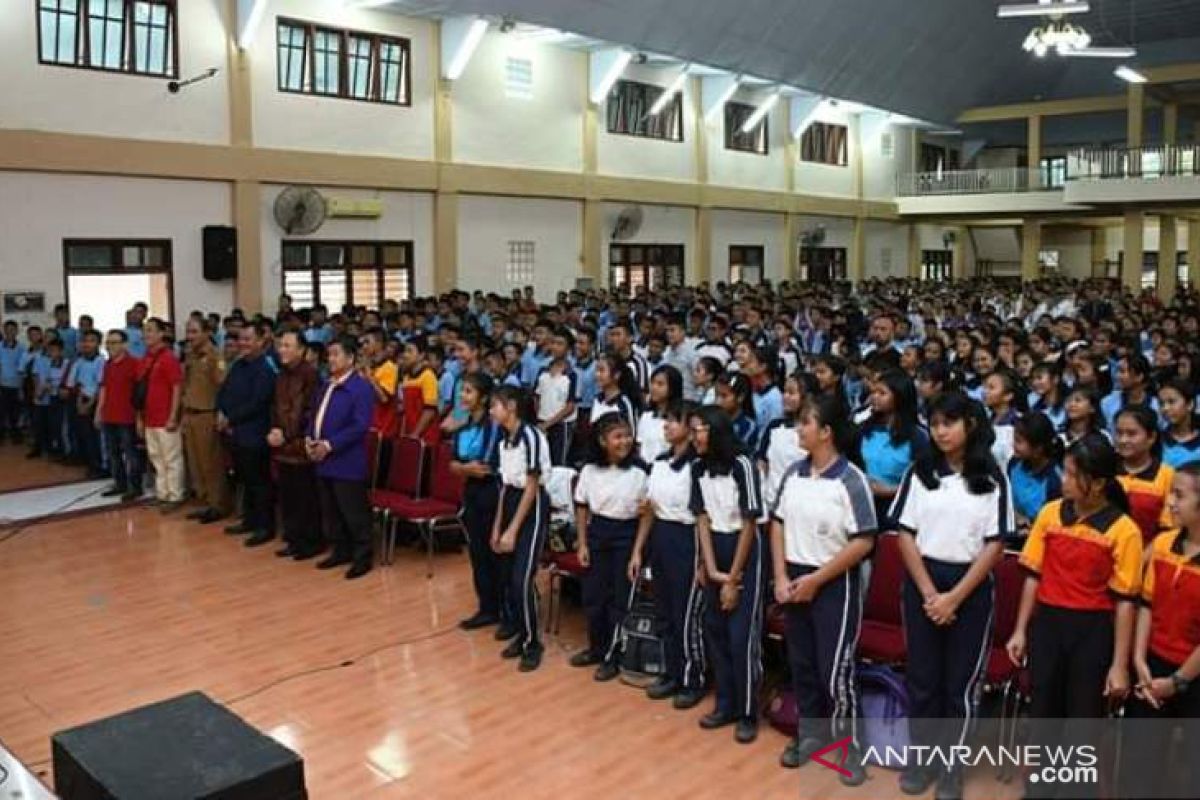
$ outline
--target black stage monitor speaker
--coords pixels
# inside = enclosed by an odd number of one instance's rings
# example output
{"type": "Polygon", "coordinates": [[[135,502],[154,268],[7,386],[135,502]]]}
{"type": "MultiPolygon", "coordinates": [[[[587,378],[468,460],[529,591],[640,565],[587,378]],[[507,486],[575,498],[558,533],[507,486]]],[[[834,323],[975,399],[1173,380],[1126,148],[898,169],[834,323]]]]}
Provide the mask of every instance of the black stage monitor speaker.
{"type": "Polygon", "coordinates": [[[51,737],[55,791],[63,800],[307,800],[303,764],[299,755],[256,730],[230,711],[197,691],[57,733],[51,737]]]}
{"type": "Polygon", "coordinates": [[[237,237],[235,228],[226,226],[204,226],[203,231],[203,274],[205,279],[212,281],[232,279],[237,276],[237,237]]]}

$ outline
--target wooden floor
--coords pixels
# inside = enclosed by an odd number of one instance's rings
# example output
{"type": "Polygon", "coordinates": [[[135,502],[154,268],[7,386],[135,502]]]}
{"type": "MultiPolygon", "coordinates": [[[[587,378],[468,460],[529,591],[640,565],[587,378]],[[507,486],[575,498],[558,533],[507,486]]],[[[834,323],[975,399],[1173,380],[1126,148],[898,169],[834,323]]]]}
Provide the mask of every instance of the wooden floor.
{"type": "Polygon", "coordinates": [[[866,786],[847,791],[826,769],[782,770],[776,763],[785,738],[766,727],[753,746],[736,745],[729,729],[705,733],[695,723],[710,705],[681,713],[620,683],[598,684],[565,662],[580,640],[579,610],[568,606],[562,636],[548,640],[547,659],[536,674],[518,674],[513,662],[501,660],[490,632],[462,633],[455,622],[473,610],[465,555],[438,555],[434,579],[425,579],[423,557],[411,550],[357,582],[274,557],[271,547],[247,550],[215,526],[203,527],[143,507],[37,524],[0,544],[0,619],[4,635],[0,666],[0,740],[35,770],[49,773],[49,736],[58,730],[191,690],[201,689],[304,757],[311,798],[588,797],[698,798],[899,797],[895,774],[877,769],[866,786]]]}
{"type": "Polygon", "coordinates": [[[25,455],[29,449],[28,443],[14,444],[6,440],[0,446],[0,492],[6,492],[60,484],[84,480],[85,470],[81,467],[65,465],[44,457],[26,460],[25,455]]]}

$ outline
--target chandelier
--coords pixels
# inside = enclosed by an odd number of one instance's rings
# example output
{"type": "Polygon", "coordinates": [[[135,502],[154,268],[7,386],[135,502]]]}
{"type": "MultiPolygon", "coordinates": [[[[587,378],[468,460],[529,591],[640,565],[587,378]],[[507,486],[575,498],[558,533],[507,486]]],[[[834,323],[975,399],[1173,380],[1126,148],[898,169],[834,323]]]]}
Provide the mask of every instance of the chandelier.
{"type": "Polygon", "coordinates": [[[1052,51],[1061,56],[1069,55],[1073,51],[1087,50],[1091,42],[1091,36],[1081,27],[1059,19],[1046,21],[1043,25],[1034,28],[1028,35],[1023,44],[1023,49],[1027,52],[1031,52],[1039,58],[1052,51]]]}

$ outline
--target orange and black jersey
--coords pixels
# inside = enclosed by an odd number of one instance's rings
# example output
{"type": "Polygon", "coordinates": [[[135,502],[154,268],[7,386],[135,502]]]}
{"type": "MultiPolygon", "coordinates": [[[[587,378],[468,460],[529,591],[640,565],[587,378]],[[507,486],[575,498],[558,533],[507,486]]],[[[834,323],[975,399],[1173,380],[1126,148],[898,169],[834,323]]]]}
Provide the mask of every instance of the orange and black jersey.
{"type": "Polygon", "coordinates": [[[1174,469],[1157,459],[1146,469],[1138,473],[1125,473],[1117,477],[1128,497],[1130,505],[1130,514],[1142,532],[1144,544],[1148,546],[1161,531],[1171,528],[1173,524],[1166,503],[1174,476],[1174,469]]]}
{"type": "Polygon", "coordinates": [[[1136,599],[1139,588],[1143,545],[1140,531],[1132,519],[1118,510],[1108,506],[1084,519],[1079,517],[1070,501],[1056,500],[1047,504],[1037,516],[1021,554],[1021,564],[1040,578],[1036,599],[1045,605],[1076,610],[1113,610],[1118,599],[1136,599]]]}
{"type": "Polygon", "coordinates": [[[1153,654],[1174,665],[1181,665],[1200,644],[1200,555],[1187,558],[1184,553],[1187,532],[1180,528],[1160,534],[1153,542],[1144,572],[1141,594],[1142,602],[1151,609],[1151,624],[1149,648],[1153,654]]]}

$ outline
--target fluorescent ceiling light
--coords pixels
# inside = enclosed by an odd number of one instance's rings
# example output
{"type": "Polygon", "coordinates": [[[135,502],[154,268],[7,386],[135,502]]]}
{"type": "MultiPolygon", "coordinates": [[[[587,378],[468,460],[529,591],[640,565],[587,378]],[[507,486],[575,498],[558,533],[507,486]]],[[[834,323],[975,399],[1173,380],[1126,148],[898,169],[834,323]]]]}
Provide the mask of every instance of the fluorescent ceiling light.
{"type": "MultiPolygon", "coordinates": [[[[243,50],[248,49],[253,40],[267,7],[267,0],[253,0],[253,4],[242,26],[238,41],[239,48],[243,50]]],[[[244,3],[239,3],[239,8],[245,8],[244,3]]]]}
{"type": "Polygon", "coordinates": [[[705,119],[710,122],[714,120],[737,91],[741,82],[741,76],[735,76],[728,83],[716,98],[711,106],[705,115],[705,119]]]}
{"type": "Polygon", "coordinates": [[[445,78],[449,80],[457,80],[462,74],[486,32],[489,24],[487,20],[482,18],[476,18],[470,24],[459,43],[454,55],[446,68],[445,78]]]}
{"type": "Polygon", "coordinates": [[[1129,47],[1088,47],[1080,49],[1067,49],[1060,54],[1067,57],[1113,58],[1131,58],[1135,57],[1137,53],[1136,49],[1129,47]]]}
{"type": "Polygon", "coordinates": [[[751,116],[747,118],[741,128],[741,133],[746,134],[750,133],[766,116],[778,102],[781,96],[780,90],[776,90],[755,110],[751,116]]]}
{"type": "Polygon", "coordinates": [[[686,64],[672,83],[668,86],[651,107],[648,113],[651,116],[657,115],[663,111],[675,94],[682,90],[688,75],[688,67],[686,64]]]}
{"type": "Polygon", "coordinates": [[[1051,16],[1084,13],[1088,12],[1090,7],[1088,2],[1072,2],[1066,0],[1059,2],[1044,2],[1002,5],[997,10],[997,18],[1009,18],[1039,16],[1051,16]]]}
{"type": "Polygon", "coordinates": [[[590,98],[593,104],[598,104],[603,102],[619,77],[632,59],[633,53],[624,49],[614,54],[613,59],[599,82],[595,87],[590,98]]]}
{"type": "Polygon", "coordinates": [[[365,9],[376,8],[391,4],[394,0],[348,0],[346,5],[351,8],[365,9]]]}
{"type": "Polygon", "coordinates": [[[1114,75],[1129,83],[1146,83],[1147,79],[1144,75],[1129,66],[1121,65],[1114,70],[1114,75]]]}

